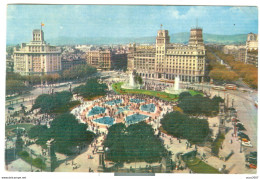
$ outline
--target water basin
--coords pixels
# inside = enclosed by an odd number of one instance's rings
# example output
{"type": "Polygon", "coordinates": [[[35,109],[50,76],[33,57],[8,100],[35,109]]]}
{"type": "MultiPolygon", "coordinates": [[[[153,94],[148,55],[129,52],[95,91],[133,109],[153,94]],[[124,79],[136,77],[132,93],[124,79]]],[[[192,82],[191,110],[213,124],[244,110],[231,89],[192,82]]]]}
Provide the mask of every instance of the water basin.
{"type": "Polygon", "coordinates": [[[113,118],[107,116],[93,120],[95,122],[107,125],[111,125],[109,126],[113,125],[114,121],[114,118],[113,118]]]}
{"type": "Polygon", "coordinates": [[[91,110],[88,114],[88,116],[91,116],[104,113],[106,109],[102,107],[96,106],[91,109],[91,110]]]}
{"type": "Polygon", "coordinates": [[[155,106],[152,102],[151,104],[146,104],[141,106],[141,110],[143,111],[150,112],[154,112],[155,110],[155,106]]]}
{"type": "Polygon", "coordinates": [[[122,103],[122,99],[116,99],[114,100],[113,100],[105,102],[106,104],[111,105],[115,105],[121,103],[122,103]]]}
{"type": "Polygon", "coordinates": [[[130,98],[130,102],[137,103],[145,102],[145,100],[136,98],[132,98],[131,100],[130,98]]]}
{"type": "Polygon", "coordinates": [[[129,124],[127,125],[137,123],[144,120],[149,117],[149,116],[141,114],[134,114],[130,116],[128,116],[125,118],[126,124],[129,124]]]}

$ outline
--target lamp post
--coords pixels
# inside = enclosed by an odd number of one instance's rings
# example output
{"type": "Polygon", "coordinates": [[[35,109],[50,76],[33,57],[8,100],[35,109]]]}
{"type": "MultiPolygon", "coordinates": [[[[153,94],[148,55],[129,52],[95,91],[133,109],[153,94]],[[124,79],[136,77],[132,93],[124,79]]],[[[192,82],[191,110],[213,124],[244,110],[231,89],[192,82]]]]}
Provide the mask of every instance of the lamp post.
{"type": "Polygon", "coordinates": [[[242,145],[242,139],[240,142],[240,152],[241,154],[243,150],[242,145]]]}

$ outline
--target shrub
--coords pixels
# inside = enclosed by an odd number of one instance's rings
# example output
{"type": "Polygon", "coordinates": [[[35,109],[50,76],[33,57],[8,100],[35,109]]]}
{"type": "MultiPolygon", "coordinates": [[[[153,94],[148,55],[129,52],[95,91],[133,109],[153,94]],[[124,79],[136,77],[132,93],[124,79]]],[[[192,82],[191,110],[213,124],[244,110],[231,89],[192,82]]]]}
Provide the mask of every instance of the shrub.
{"type": "Polygon", "coordinates": [[[45,169],[46,167],[46,165],[41,158],[35,158],[34,160],[33,158],[32,165],[38,168],[45,169]]]}
{"type": "Polygon", "coordinates": [[[25,151],[22,151],[18,153],[18,156],[22,157],[20,158],[25,158],[29,157],[29,153],[25,151]]]}

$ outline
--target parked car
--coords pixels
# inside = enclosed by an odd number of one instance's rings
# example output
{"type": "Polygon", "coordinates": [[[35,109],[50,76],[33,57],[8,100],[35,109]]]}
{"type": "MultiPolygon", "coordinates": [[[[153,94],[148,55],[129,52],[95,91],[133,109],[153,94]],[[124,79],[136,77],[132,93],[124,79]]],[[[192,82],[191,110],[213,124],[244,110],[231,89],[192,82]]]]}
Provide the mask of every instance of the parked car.
{"type": "Polygon", "coordinates": [[[250,140],[250,139],[247,134],[244,133],[240,131],[239,133],[238,131],[238,136],[240,137],[240,141],[242,138],[246,138],[244,139],[250,140]]]}
{"type": "Polygon", "coordinates": [[[247,142],[241,141],[243,146],[249,147],[253,147],[250,141],[247,142]]]}

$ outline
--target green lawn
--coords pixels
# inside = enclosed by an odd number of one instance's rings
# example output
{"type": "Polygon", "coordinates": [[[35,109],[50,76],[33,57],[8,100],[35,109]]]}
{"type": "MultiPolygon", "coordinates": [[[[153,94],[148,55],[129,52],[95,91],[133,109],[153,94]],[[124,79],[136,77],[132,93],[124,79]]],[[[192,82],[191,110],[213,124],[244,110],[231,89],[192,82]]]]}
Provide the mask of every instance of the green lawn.
{"type": "MultiPolygon", "coordinates": [[[[167,92],[155,91],[146,90],[138,89],[124,89],[121,87],[123,84],[123,82],[118,82],[120,83],[114,83],[112,86],[113,89],[116,93],[121,94],[143,94],[151,96],[159,97],[161,99],[168,101],[177,101],[178,99],[178,95],[166,93],[167,92]]],[[[189,90],[190,94],[193,95],[200,94],[202,93],[193,90],[189,90]]]]}
{"type": "Polygon", "coordinates": [[[197,158],[192,159],[194,160],[188,160],[186,161],[187,167],[193,171],[193,172],[198,173],[217,174],[221,174],[217,169],[209,165],[197,158]]]}
{"type": "Polygon", "coordinates": [[[27,131],[32,127],[35,125],[28,123],[30,124],[24,124],[10,125],[5,127],[5,132],[6,136],[14,136],[15,134],[15,133],[11,131],[15,129],[18,127],[26,128],[24,129],[27,131]]]}

